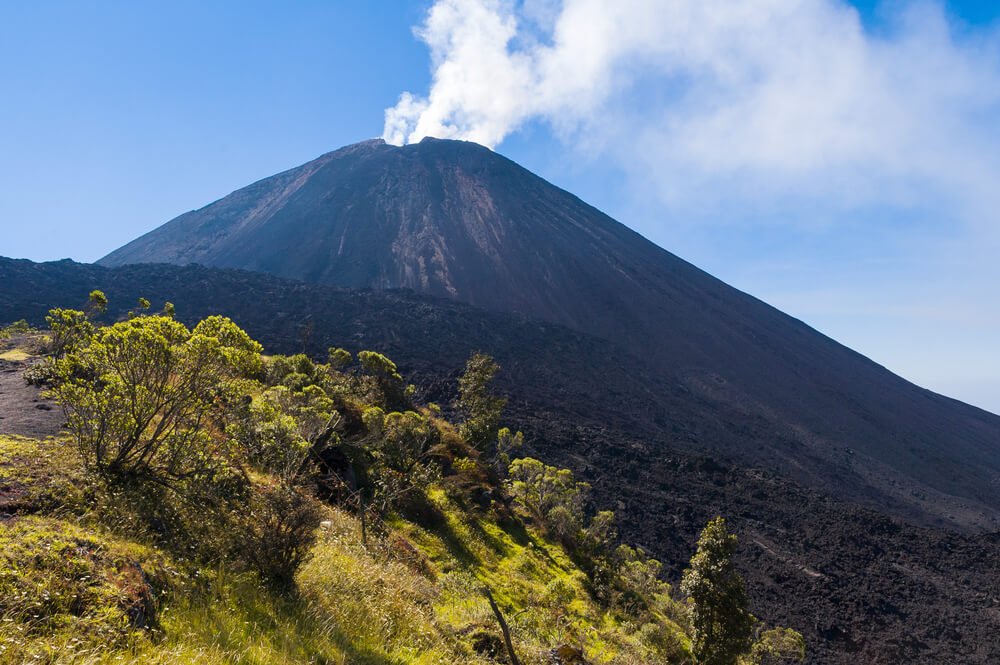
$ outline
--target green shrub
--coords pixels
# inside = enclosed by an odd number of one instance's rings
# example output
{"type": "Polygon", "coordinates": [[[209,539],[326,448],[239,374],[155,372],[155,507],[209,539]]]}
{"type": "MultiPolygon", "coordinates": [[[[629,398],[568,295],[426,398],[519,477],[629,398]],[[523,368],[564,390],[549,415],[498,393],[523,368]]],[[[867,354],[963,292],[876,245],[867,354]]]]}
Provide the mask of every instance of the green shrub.
{"type": "Polygon", "coordinates": [[[512,494],[533,516],[547,526],[563,542],[570,544],[576,541],[582,527],[583,510],[590,487],[587,483],[575,482],[572,471],[549,466],[533,458],[521,458],[511,462],[509,470],[510,479],[509,486],[512,494]]]}
{"type": "Polygon", "coordinates": [[[352,360],[351,354],[343,348],[339,348],[331,347],[329,350],[329,362],[330,366],[336,369],[342,369],[351,364],[352,360]]]}
{"type": "Polygon", "coordinates": [[[685,570],[681,589],[690,596],[693,633],[692,638],[692,651],[700,663],[707,665],[734,665],[739,657],[749,650],[753,626],[756,620],[748,611],[744,580],[736,570],[734,560],[737,543],[736,536],[729,533],[724,520],[720,516],[708,524],[699,538],[697,552],[691,559],[690,568],[685,570]]]}
{"type": "Polygon", "coordinates": [[[637,636],[640,643],[655,654],[657,658],[665,662],[684,662],[684,647],[678,635],[662,624],[653,622],[642,624],[637,636]]]}
{"type": "Polygon", "coordinates": [[[13,335],[25,334],[33,331],[33,328],[28,324],[26,320],[22,319],[12,323],[0,329],[0,339],[7,339],[13,335]]]}
{"type": "Polygon", "coordinates": [[[778,665],[792,661],[805,661],[805,643],[802,635],[795,631],[787,628],[776,628],[761,631],[750,650],[747,660],[748,665],[778,665]]]}
{"type": "Polygon", "coordinates": [[[358,360],[365,372],[374,378],[380,394],[380,403],[387,410],[394,411],[412,409],[411,392],[406,386],[394,363],[383,355],[372,351],[360,351],[358,355],[358,360]]]}
{"type": "Polygon", "coordinates": [[[618,574],[625,587],[640,597],[652,600],[655,596],[666,592],[666,585],[658,579],[663,565],[658,560],[650,558],[641,548],[634,548],[623,544],[616,549],[615,554],[618,570],[618,574]]]}
{"type": "MultiPolygon", "coordinates": [[[[250,464],[262,470],[285,475],[297,469],[308,450],[309,442],[301,435],[299,422],[283,410],[273,389],[255,398],[237,410],[235,416],[226,428],[226,434],[250,464]]],[[[288,389],[281,388],[286,394],[288,389]]]]}
{"type": "Polygon", "coordinates": [[[438,433],[429,421],[420,414],[413,411],[384,413],[379,407],[371,407],[364,412],[363,417],[367,432],[363,447],[369,459],[367,466],[369,501],[382,511],[398,508],[415,498],[437,478],[438,468],[431,458],[430,452],[438,433]]]}
{"type": "Polygon", "coordinates": [[[51,332],[49,351],[57,361],[64,355],[87,345],[95,330],[93,325],[82,311],[66,309],[52,309],[46,318],[46,322],[51,332]]]}
{"type": "Polygon", "coordinates": [[[247,505],[234,516],[234,540],[237,550],[234,555],[247,564],[264,580],[281,591],[293,587],[295,573],[307,557],[316,538],[316,531],[323,513],[320,503],[298,488],[282,482],[275,482],[255,486],[247,505]]]}
{"type": "Polygon", "coordinates": [[[185,484],[211,482],[230,473],[224,443],[210,428],[213,412],[224,406],[229,389],[243,376],[260,370],[260,346],[228,319],[213,316],[198,324],[193,331],[164,316],[142,316],[99,329],[85,347],[55,363],[59,381],[53,392],[67,413],[68,425],[88,468],[109,480],[146,481],[183,492],[185,484]]]}

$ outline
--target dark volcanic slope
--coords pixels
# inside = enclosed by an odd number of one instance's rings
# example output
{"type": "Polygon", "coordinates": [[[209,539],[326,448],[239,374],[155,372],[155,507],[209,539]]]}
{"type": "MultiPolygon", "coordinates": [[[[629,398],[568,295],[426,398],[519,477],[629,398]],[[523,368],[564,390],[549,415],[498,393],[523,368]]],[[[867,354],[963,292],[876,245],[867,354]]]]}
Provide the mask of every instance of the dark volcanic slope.
{"type": "Polygon", "coordinates": [[[909,525],[839,501],[765,471],[690,452],[710,440],[741,436],[752,446],[767,439],[767,423],[660,380],[644,362],[619,351],[609,342],[555,325],[398,291],[353,291],[286,281],[267,275],[189,266],[146,265],[107,269],[65,261],[46,264],[0,259],[0,325],[24,317],[40,325],[49,307],[83,305],[94,287],[107,292],[116,317],[142,297],[176,303],[179,317],[189,323],[210,314],[228,314],[273,352],[293,353],[305,349],[321,357],[330,345],[381,350],[399,363],[404,374],[423,388],[425,398],[447,405],[454,396],[457,373],[471,349],[480,348],[496,355],[503,367],[499,380],[510,397],[510,423],[524,429],[536,455],[555,465],[571,466],[594,484],[597,505],[614,508],[624,537],[647,548],[666,563],[671,582],[676,582],[703,525],[718,513],[726,516],[741,538],[741,569],[748,579],[754,612],[767,621],[792,626],[806,635],[811,663],[969,664],[984,665],[1000,662],[1000,537],[996,534],[971,535],[909,525]]]}
{"type": "Polygon", "coordinates": [[[651,243],[585,203],[483,147],[464,142],[429,140],[399,149],[374,140],[335,151],[305,165],[254,184],[200,210],[187,213],[105,257],[108,266],[142,262],[195,263],[264,271],[282,276],[349,287],[408,288],[496,310],[514,312],[554,322],[609,340],[649,364],[650,371],[670,387],[662,401],[702,399],[724,408],[713,417],[726,420],[723,436],[698,440],[698,445],[756,464],[767,464],[806,484],[928,523],[943,521],[965,526],[996,525],[1000,507],[1000,418],[917,387],[796,320],[723,283],[651,243]],[[754,431],[739,432],[732,424],[754,422],[754,431]]]}

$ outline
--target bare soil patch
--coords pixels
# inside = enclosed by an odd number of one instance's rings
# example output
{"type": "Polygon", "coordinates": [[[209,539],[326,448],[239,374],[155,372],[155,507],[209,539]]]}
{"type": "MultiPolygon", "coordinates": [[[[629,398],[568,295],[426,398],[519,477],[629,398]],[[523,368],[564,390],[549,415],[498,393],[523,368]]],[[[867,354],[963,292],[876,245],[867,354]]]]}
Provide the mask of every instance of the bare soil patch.
{"type": "Polygon", "coordinates": [[[0,434],[11,434],[35,438],[43,438],[56,435],[62,430],[65,420],[62,410],[53,400],[42,397],[42,390],[35,386],[30,385],[24,380],[23,373],[29,365],[29,361],[13,361],[0,359],[0,434]]]}

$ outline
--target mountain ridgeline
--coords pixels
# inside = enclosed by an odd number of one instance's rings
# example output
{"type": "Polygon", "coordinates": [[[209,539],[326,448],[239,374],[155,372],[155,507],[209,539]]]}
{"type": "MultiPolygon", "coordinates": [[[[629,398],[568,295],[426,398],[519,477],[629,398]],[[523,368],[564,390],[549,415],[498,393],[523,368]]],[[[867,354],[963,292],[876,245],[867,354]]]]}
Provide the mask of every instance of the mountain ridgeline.
{"type": "Polygon", "coordinates": [[[492,151],[472,143],[429,139],[400,149],[377,140],[350,146],[244,188],[200,210],[186,213],[108,255],[98,263],[109,266],[143,263],[199,264],[266,272],[282,277],[351,288],[406,289],[558,324],[608,342],[612,355],[654,377],[658,393],[649,400],[647,417],[676,445],[776,470],[802,484],[924,524],[996,528],[1000,515],[1000,417],[918,387],[768,305],[725,284],[648,241],[611,218],[492,151]]]}

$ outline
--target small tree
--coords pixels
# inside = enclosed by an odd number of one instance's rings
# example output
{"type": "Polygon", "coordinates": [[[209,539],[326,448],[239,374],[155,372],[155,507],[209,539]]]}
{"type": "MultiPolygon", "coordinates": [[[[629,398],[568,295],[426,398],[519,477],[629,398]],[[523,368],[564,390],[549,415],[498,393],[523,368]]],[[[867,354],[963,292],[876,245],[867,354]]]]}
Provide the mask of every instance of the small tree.
{"type": "Polygon", "coordinates": [[[487,452],[497,439],[501,415],[507,400],[491,394],[490,385],[500,366],[486,353],[475,352],[467,362],[465,372],[459,379],[460,407],[465,419],[460,430],[467,443],[481,452],[487,452]]]}
{"type": "Polygon", "coordinates": [[[522,432],[511,433],[509,428],[503,427],[497,433],[496,442],[493,454],[488,457],[488,460],[501,475],[506,475],[509,471],[511,461],[509,456],[514,450],[523,446],[524,442],[524,438],[522,432]]]}
{"type": "Polygon", "coordinates": [[[285,375],[278,384],[265,391],[260,397],[270,401],[279,407],[281,411],[294,419],[300,435],[303,439],[310,440],[319,435],[336,411],[334,402],[320,384],[325,382],[322,377],[316,378],[300,372],[293,372],[285,375]]]}
{"type": "Polygon", "coordinates": [[[658,560],[651,558],[640,548],[635,548],[622,544],[615,550],[614,559],[616,560],[619,578],[623,586],[639,598],[647,602],[666,592],[668,586],[659,579],[662,564],[658,560]]]}
{"type": "Polygon", "coordinates": [[[280,590],[287,590],[294,586],[294,574],[307,558],[316,539],[316,529],[323,513],[320,503],[296,486],[281,482],[255,486],[243,511],[236,512],[232,525],[236,532],[239,551],[234,553],[260,574],[265,581],[280,590]]]}
{"type": "Polygon", "coordinates": [[[104,313],[106,311],[108,304],[108,300],[105,294],[99,290],[94,290],[89,294],[88,305],[88,314],[104,313]]]}
{"type": "Polygon", "coordinates": [[[692,600],[691,616],[693,629],[692,651],[698,662],[707,665],[735,665],[739,657],[749,650],[755,618],[748,612],[744,581],[735,568],[734,560],[737,544],[736,537],[728,532],[724,519],[718,517],[705,527],[700,536],[696,554],[692,557],[689,569],[685,570],[681,588],[692,600]]]}
{"type": "Polygon", "coordinates": [[[438,469],[431,459],[429,453],[435,432],[430,422],[420,414],[412,411],[384,413],[379,407],[371,407],[364,412],[363,419],[367,430],[365,450],[370,456],[368,472],[370,487],[370,499],[384,509],[391,508],[422,491],[435,479],[438,469]]]}
{"type": "Polygon", "coordinates": [[[87,345],[95,329],[85,313],[80,310],[60,309],[51,309],[46,319],[47,324],[52,334],[50,338],[49,349],[56,360],[80,347],[87,345]]]}
{"type": "Polygon", "coordinates": [[[530,512],[547,525],[551,532],[562,541],[569,543],[577,539],[583,525],[583,510],[591,486],[584,482],[575,482],[572,471],[549,466],[533,458],[520,458],[510,463],[510,489],[515,498],[530,512]]]}
{"type": "Polygon", "coordinates": [[[375,379],[382,394],[384,406],[389,410],[405,409],[411,406],[409,392],[405,386],[402,376],[398,372],[396,365],[384,355],[371,351],[360,351],[357,358],[363,369],[375,379]]]}
{"type": "Polygon", "coordinates": [[[350,353],[343,348],[335,347],[330,347],[328,351],[329,364],[331,368],[339,370],[344,368],[352,362],[352,357],[350,353]]]}
{"type": "Polygon", "coordinates": [[[300,422],[286,412],[276,395],[276,391],[287,393],[287,389],[281,386],[269,390],[234,409],[235,416],[226,428],[226,433],[246,460],[255,466],[283,477],[288,477],[300,467],[310,445],[302,433],[300,422]]]}
{"type": "Polygon", "coordinates": [[[779,627],[774,629],[762,630],[751,648],[747,661],[748,665],[778,665],[789,662],[800,662],[805,660],[805,643],[801,634],[791,629],[779,627]]]}
{"type": "Polygon", "coordinates": [[[615,517],[613,511],[599,511],[592,519],[590,525],[586,528],[582,538],[581,547],[587,555],[592,556],[608,549],[617,537],[617,530],[614,523],[615,517]]]}

